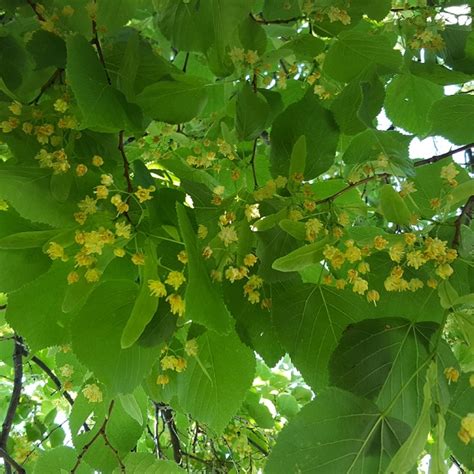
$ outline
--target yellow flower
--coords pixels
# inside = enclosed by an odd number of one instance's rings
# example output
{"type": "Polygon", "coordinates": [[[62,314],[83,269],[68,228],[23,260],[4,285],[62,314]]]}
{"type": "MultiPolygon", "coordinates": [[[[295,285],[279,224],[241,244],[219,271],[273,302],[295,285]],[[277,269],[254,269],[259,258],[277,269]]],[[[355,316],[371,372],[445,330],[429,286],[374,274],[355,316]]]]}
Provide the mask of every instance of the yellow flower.
{"type": "Polygon", "coordinates": [[[446,180],[449,182],[453,181],[459,173],[459,171],[452,162],[447,165],[442,167],[441,169],[440,176],[441,178],[446,180]]]}
{"type": "Polygon", "coordinates": [[[363,295],[368,289],[368,282],[360,277],[356,277],[353,283],[353,292],[363,295]]]}
{"type": "Polygon", "coordinates": [[[54,126],[50,124],[43,124],[45,125],[37,126],[35,128],[35,132],[34,132],[39,143],[43,144],[47,144],[49,140],[49,138],[54,132],[54,126]]]}
{"type": "Polygon", "coordinates": [[[448,264],[446,263],[440,265],[436,268],[435,273],[443,279],[446,279],[450,277],[454,272],[453,268],[448,264]]]}
{"type": "Polygon", "coordinates": [[[413,182],[407,181],[406,181],[402,183],[400,193],[399,193],[401,197],[405,197],[412,193],[417,191],[413,182]]]}
{"type": "Polygon", "coordinates": [[[76,168],[76,174],[78,177],[82,177],[83,176],[87,173],[88,169],[86,165],[84,164],[78,164],[76,168]]]}
{"type": "Polygon", "coordinates": [[[120,258],[125,256],[126,253],[124,249],[120,247],[114,248],[114,252],[113,250],[115,256],[120,258]]]}
{"type": "Polygon", "coordinates": [[[14,115],[21,115],[22,111],[22,104],[16,101],[12,103],[8,108],[14,115]]]}
{"type": "Polygon", "coordinates": [[[412,278],[409,282],[409,284],[408,289],[413,292],[419,289],[423,288],[424,285],[422,281],[421,280],[416,278],[412,278]]]}
{"type": "Polygon", "coordinates": [[[61,113],[65,113],[69,107],[68,103],[63,99],[59,98],[54,102],[53,106],[56,111],[61,113]]]}
{"type": "Polygon", "coordinates": [[[97,201],[89,196],[87,196],[82,200],[78,203],[78,205],[79,209],[87,215],[96,213],[97,209],[96,205],[97,201]]]}
{"type": "Polygon", "coordinates": [[[245,54],[245,61],[251,66],[258,62],[259,58],[257,51],[253,50],[248,50],[245,54]]]}
{"type": "Polygon", "coordinates": [[[407,265],[412,267],[416,269],[419,269],[422,265],[426,263],[426,260],[422,252],[418,250],[407,253],[407,256],[406,254],[407,265]]]}
{"type": "Polygon", "coordinates": [[[373,242],[375,250],[381,250],[385,249],[388,244],[388,241],[381,236],[380,235],[375,237],[373,242]]]}
{"type": "Polygon", "coordinates": [[[250,267],[254,266],[258,259],[254,254],[248,254],[244,257],[243,262],[246,267],[250,267]]]}
{"type": "Polygon", "coordinates": [[[446,246],[446,242],[439,239],[435,238],[428,237],[425,242],[425,256],[429,259],[434,259],[445,256],[447,251],[446,246]]]}
{"type": "Polygon", "coordinates": [[[99,387],[95,384],[87,384],[82,391],[83,394],[86,399],[91,403],[99,403],[103,401],[103,396],[101,391],[99,387]]]}
{"type": "Polygon", "coordinates": [[[169,383],[170,381],[168,375],[164,374],[159,374],[157,377],[156,383],[159,385],[165,385],[169,383]]]}
{"type": "Polygon", "coordinates": [[[196,339],[191,339],[187,341],[186,340],[185,346],[184,348],[187,355],[193,357],[191,356],[196,356],[198,352],[198,345],[196,339]]]}
{"type": "Polygon", "coordinates": [[[208,234],[208,230],[206,226],[202,224],[199,224],[198,226],[198,230],[197,234],[199,239],[204,239],[206,238],[208,234]]]}
{"type": "Polygon", "coordinates": [[[187,366],[187,360],[182,357],[178,357],[177,356],[175,365],[174,370],[179,373],[185,370],[187,366]]]}
{"type": "Polygon", "coordinates": [[[104,161],[102,157],[98,155],[94,155],[92,159],[92,164],[97,167],[99,167],[103,165],[104,163],[104,161]]]}
{"type": "Polygon", "coordinates": [[[404,244],[400,243],[395,244],[389,248],[389,255],[391,260],[400,263],[400,262],[403,257],[405,252],[404,249],[404,244]]]}
{"type": "Polygon", "coordinates": [[[258,203],[254,204],[248,205],[245,206],[245,210],[244,212],[248,222],[252,221],[252,220],[260,218],[259,205],[258,203]]]}
{"type": "Polygon", "coordinates": [[[380,295],[378,291],[374,290],[369,290],[367,293],[366,297],[368,302],[373,302],[375,306],[376,304],[380,299],[380,295]]]}
{"type": "Polygon", "coordinates": [[[227,247],[231,244],[238,241],[238,236],[236,231],[233,226],[226,226],[228,227],[223,227],[219,233],[218,234],[219,239],[223,242],[225,247],[227,247]]]}
{"type": "Polygon", "coordinates": [[[107,187],[103,185],[100,185],[95,188],[94,192],[96,195],[97,199],[106,199],[109,193],[109,191],[107,187]]]}
{"type": "Polygon", "coordinates": [[[203,248],[202,253],[203,258],[208,259],[212,256],[213,252],[212,248],[209,246],[207,246],[203,248]]]}
{"type": "Polygon", "coordinates": [[[164,284],[159,280],[148,280],[148,287],[152,296],[159,297],[165,297],[167,294],[166,288],[164,284]]]}
{"type": "Polygon", "coordinates": [[[335,283],[336,288],[341,290],[344,289],[347,284],[347,282],[343,279],[337,279],[335,283]]]}
{"type": "Polygon", "coordinates": [[[179,261],[184,264],[184,265],[188,263],[188,255],[186,251],[184,250],[183,250],[179,252],[177,256],[178,261],[179,261]]]}
{"type": "Polygon", "coordinates": [[[362,262],[358,265],[357,269],[361,274],[365,274],[369,272],[370,270],[370,265],[366,262],[362,262]]]}
{"type": "Polygon", "coordinates": [[[459,438],[464,442],[462,443],[468,444],[470,440],[474,438],[474,413],[469,413],[466,417],[462,418],[461,423],[461,428],[458,434],[459,438]]]}
{"type": "Polygon", "coordinates": [[[226,269],[225,274],[225,278],[231,282],[232,283],[233,283],[238,280],[240,280],[247,276],[249,270],[245,267],[236,268],[236,267],[231,266],[226,269]]]}
{"type": "Polygon", "coordinates": [[[347,212],[344,211],[340,213],[337,219],[339,224],[344,227],[350,224],[350,220],[349,216],[347,212]]]}
{"type": "Polygon", "coordinates": [[[260,298],[261,296],[259,291],[253,290],[247,293],[247,297],[248,301],[252,304],[256,304],[260,302],[260,298]]]}
{"type": "Polygon", "coordinates": [[[417,239],[416,235],[413,233],[405,233],[404,236],[405,243],[410,246],[414,245],[417,239]]]}
{"type": "Polygon", "coordinates": [[[59,368],[62,377],[69,378],[70,378],[74,372],[74,368],[69,364],[66,364],[59,368]]]}
{"type": "Polygon", "coordinates": [[[102,174],[101,177],[101,184],[108,187],[112,185],[114,181],[112,175],[108,174],[102,174]]]}
{"type": "Polygon", "coordinates": [[[431,209],[436,210],[440,208],[441,206],[441,202],[440,198],[432,198],[430,201],[430,205],[431,209]]]}
{"type": "Polygon", "coordinates": [[[140,253],[137,253],[133,254],[131,258],[132,262],[133,263],[138,266],[144,265],[145,263],[145,258],[144,254],[139,252],[140,253]]]}
{"type": "Polygon", "coordinates": [[[448,367],[444,370],[444,374],[449,383],[453,382],[457,382],[460,376],[460,374],[458,370],[453,367],[448,367]]]}
{"type": "Polygon", "coordinates": [[[315,241],[317,236],[321,231],[323,229],[323,225],[321,221],[319,219],[313,218],[308,220],[305,224],[306,235],[306,239],[310,242],[314,242],[315,241]]]}
{"type": "Polygon", "coordinates": [[[33,125],[29,122],[24,122],[22,125],[22,129],[24,133],[29,135],[32,133],[33,129],[33,125]]]}
{"type": "Polygon", "coordinates": [[[221,272],[217,270],[213,269],[212,271],[211,269],[210,275],[213,281],[221,282],[223,277],[222,272],[221,272]]]}
{"type": "Polygon", "coordinates": [[[183,315],[185,311],[185,303],[181,296],[177,294],[170,294],[166,299],[166,300],[170,305],[171,310],[172,314],[176,314],[179,316],[183,316],[183,315]]]}
{"type": "Polygon", "coordinates": [[[79,277],[80,278],[78,273],[74,271],[71,271],[67,276],[67,281],[69,285],[73,284],[79,281],[79,277]]]}
{"type": "Polygon", "coordinates": [[[438,281],[436,279],[430,278],[427,282],[427,286],[434,289],[437,288],[438,284],[438,281]]]}
{"type": "Polygon", "coordinates": [[[130,239],[131,237],[131,225],[124,222],[116,222],[115,225],[115,233],[118,237],[122,237],[126,239],[130,239]]]}
{"type": "Polygon", "coordinates": [[[87,282],[92,283],[99,281],[101,274],[101,273],[98,269],[94,268],[91,268],[87,270],[84,276],[87,282]]]}
{"type": "Polygon", "coordinates": [[[75,11],[73,7],[71,5],[67,5],[63,7],[62,14],[65,16],[71,16],[73,15],[75,11]]]}
{"type": "Polygon", "coordinates": [[[85,266],[89,266],[95,263],[95,258],[91,256],[86,254],[85,250],[82,250],[75,255],[76,266],[82,267],[85,266]]]}
{"type": "Polygon", "coordinates": [[[165,283],[173,287],[175,291],[186,281],[186,279],[183,273],[178,271],[170,271],[165,281],[165,283]]]}
{"type": "Polygon", "coordinates": [[[67,262],[68,258],[63,247],[59,244],[55,242],[50,242],[47,250],[46,251],[47,255],[53,260],[60,259],[67,262]]]}
{"type": "Polygon", "coordinates": [[[356,246],[355,246],[353,241],[351,240],[350,240],[345,242],[345,244],[347,248],[344,254],[345,258],[350,262],[353,263],[362,259],[362,254],[360,249],[356,246]]]}
{"type": "Polygon", "coordinates": [[[140,203],[142,203],[148,200],[152,199],[151,193],[155,191],[155,186],[151,186],[148,188],[143,188],[143,187],[139,185],[138,190],[134,193],[135,195],[138,199],[140,203]]]}

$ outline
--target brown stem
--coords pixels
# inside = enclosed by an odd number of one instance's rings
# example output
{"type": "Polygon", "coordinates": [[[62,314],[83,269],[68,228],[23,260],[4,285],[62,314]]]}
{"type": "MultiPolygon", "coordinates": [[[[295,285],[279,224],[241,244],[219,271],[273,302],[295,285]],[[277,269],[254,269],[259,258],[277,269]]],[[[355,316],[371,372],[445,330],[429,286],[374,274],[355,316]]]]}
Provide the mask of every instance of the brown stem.
{"type": "Polygon", "coordinates": [[[254,189],[258,189],[258,184],[256,171],[255,162],[258,139],[258,136],[254,141],[253,145],[252,154],[250,162],[252,170],[253,179],[254,183],[254,189]]]}
{"type": "Polygon", "coordinates": [[[3,424],[2,425],[2,431],[0,435],[0,446],[2,456],[6,462],[6,473],[10,472],[10,466],[13,466],[19,472],[23,473],[26,471],[16,463],[12,464],[10,463],[11,458],[7,452],[7,444],[13,422],[20,400],[22,388],[23,369],[21,339],[19,336],[15,336],[15,342],[13,354],[14,381],[12,393],[3,424]],[[15,464],[19,466],[20,470],[19,471],[15,464]]]}
{"type": "Polygon", "coordinates": [[[176,423],[175,425],[172,409],[168,406],[159,402],[157,405],[159,408],[162,418],[164,422],[168,428],[173,451],[173,455],[174,459],[177,464],[181,464],[182,458],[182,452],[179,438],[177,432],[176,423]]]}
{"type": "Polygon", "coordinates": [[[474,143],[469,143],[471,144],[464,145],[460,147],[439,155],[435,155],[431,157],[426,159],[420,160],[414,163],[414,167],[417,167],[422,166],[428,164],[434,163],[441,160],[449,157],[456,153],[461,152],[474,147],[474,143]]]}
{"type": "Polygon", "coordinates": [[[47,81],[43,85],[40,90],[40,91],[37,96],[28,103],[28,105],[30,105],[37,104],[41,98],[48,88],[52,86],[61,75],[63,73],[64,69],[60,68],[58,68],[47,81]]]}
{"type": "Polygon", "coordinates": [[[272,24],[286,24],[295,22],[304,19],[303,17],[294,17],[287,19],[282,19],[266,20],[261,16],[257,17],[250,13],[250,17],[256,22],[258,23],[267,25],[272,24]]]}
{"type": "Polygon", "coordinates": [[[378,174],[367,177],[356,182],[350,184],[344,188],[332,195],[320,200],[316,201],[315,200],[315,204],[322,204],[333,200],[342,194],[362,184],[364,184],[375,179],[387,179],[390,175],[386,173],[382,174],[378,174]]]}
{"type": "Polygon", "coordinates": [[[124,173],[123,174],[126,180],[127,184],[127,191],[130,193],[134,192],[133,191],[133,187],[130,175],[130,166],[124,150],[124,132],[122,129],[119,133],[119,140],[118,149],[120,152],[122,157],[124,169],[124,173]]]}
{"type": "Polygon", "coordinates": [[[472,214],[474,210],[474,195],[471,195],[466,203],[463,207],[460,214],[455,221],[455,232],[452,243],[452,248],[458,248],[461,242],[461,230],[463,222],[464,221],[470,222],[472,218],[472,214]]]}
{"type": "Polygon", "coordinates": [[[99,58],[104,70],[108,84],[111,85],[112,83],[106,66],[105,59],[99,38],[98,36],[97,25],[95,18],[93,18],[92,21],[92,31],[93,35],[92,44],[94,44],[97,50],[97,51],[99,58]]]}
{"type": "Polygon", "coordinates": [[[25,474],[26,472],[24,468],[10,456],[6,450],[2,448],[0,448],[0,457],[2,457],[6,463],[5,466],[5,472],[7,473],[11,472],[10,467],[10,466],[14,468],[17,472],[19,474],[25,474]]]}
{"type": "Polygon", "coordinates": [[[76,472],[81,463],[83,458],[87,452],[97,439],[98,439],[101,435],[105,443],[113,452],[118,461],[121,471],[121,472],[125,473],[125,466],[119,456],[119,454],[115,447],[112,446],[106,434],[107,423],[108,423],[114,404],[114,400],[112,400],[109,406],[108,412],[104,419],[104,420],[98,431],[94,435],[89,442],[84,445],[81,451],[78,456],[75,464],[70,472],[73,474],[76,472]]]}
{"type": "Polygon", "coordinates": [[[27,0],[27,2],[31,7],[38,19],[38,20],[43,22],[47,20],[45,18],[38,10],[37,4],[31,0],[27,0]]]}

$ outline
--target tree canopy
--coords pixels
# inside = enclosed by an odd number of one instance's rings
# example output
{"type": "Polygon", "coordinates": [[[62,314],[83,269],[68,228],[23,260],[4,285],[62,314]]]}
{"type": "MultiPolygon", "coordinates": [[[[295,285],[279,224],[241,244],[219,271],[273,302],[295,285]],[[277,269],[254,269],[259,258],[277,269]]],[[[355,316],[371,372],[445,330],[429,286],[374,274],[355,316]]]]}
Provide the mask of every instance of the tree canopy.
{"type": "Polygon", "coordinates": [[[5,473],[137,473],[224,472],[401,474],[416,472],[422,461],[431,474],[474,469],[474,159],[474,38],[470,0],[40,0],[1,0],[0,5],[0,422],[0,455],[5,473]]]}

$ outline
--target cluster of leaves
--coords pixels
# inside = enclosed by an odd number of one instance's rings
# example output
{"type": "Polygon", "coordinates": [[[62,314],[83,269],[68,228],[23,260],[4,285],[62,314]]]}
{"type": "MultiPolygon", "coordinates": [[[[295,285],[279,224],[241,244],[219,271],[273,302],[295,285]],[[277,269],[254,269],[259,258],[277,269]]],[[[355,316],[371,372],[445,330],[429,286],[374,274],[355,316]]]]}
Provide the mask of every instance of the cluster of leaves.
{"type": "Polygon", "coordinates": [[[474,334],[473,330],[474,182],[471,177],[474,54],[469,5],[465,1],[315,0],[43,0],[3,0],[0,10],[0,277],[2,332],[0,343],[2,416],[0,451],[7,472],[177,472],[188,471],[227,472],[412,472],[423,455],[430,454],[430,472],[446,472],[452,463],[474,470],[474,334]],[[457,148],[423,159],[409,153],[411,142],[440,136],[457,148]],[[378,117],[384,110],[390,127],[384,130],[378,117]],[[454,152],[465,152],[465,164],[453,159],[454,152]]]}

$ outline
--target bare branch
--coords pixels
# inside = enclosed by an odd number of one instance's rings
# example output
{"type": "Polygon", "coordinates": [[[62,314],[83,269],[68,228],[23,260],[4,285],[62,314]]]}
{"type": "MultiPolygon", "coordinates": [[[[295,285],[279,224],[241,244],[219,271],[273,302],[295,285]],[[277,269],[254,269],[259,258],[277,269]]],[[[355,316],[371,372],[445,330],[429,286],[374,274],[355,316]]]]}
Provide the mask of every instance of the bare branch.
{"type": "Polygon", "coordinates": [[[472,218],[472,214],[474,210],[474,195],[471,195],[466,203],[463,207],[460,214],[455,221],[455,232],[452,243],[452,248],[458,248],[461,242],[461,229],[464,222],[470,222],[472,218]]]}
{"type": "Polygon", "coordinates": [[[431,157],[426,159],[420,160],[414,163],[414,167],[417,167],[433,163],[452,156],[453,154],[467,150],[474,147],[474,143],[470,143],[470,144],[465,145],[447,152],[439,155],[435,155],[431,157]]]}

